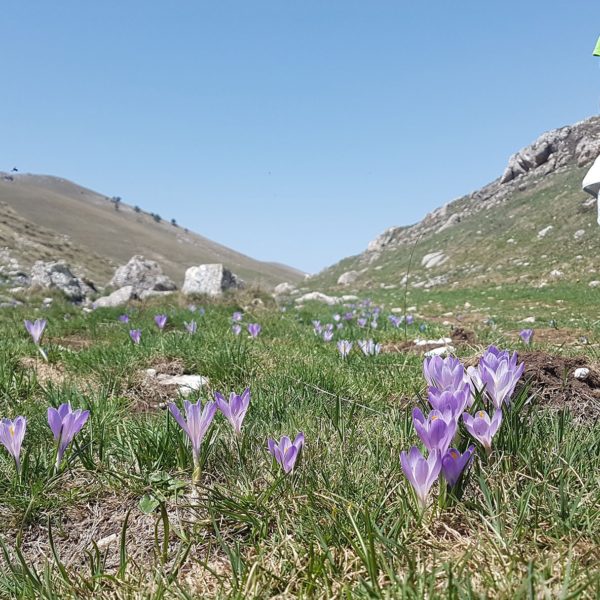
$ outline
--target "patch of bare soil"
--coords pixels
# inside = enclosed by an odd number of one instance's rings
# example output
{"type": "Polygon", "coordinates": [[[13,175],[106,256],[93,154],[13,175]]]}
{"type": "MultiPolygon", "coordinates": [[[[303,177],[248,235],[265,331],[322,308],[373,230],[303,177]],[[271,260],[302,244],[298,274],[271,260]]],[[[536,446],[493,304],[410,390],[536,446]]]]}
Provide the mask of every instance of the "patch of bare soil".
{"type": "MultiPolygon", "coordinates": [[[[161,545],[163,540],[163,526],[157,514],[144,514],[137,507],[138,498],[109,495],[95,501],[67,508],[64,512],[60,522],[53,524],[52,530],[55,547],[62,563],[69,569],[89,575],[88,556],[86,551],[93,551],[94,541],[106,560],[105,571],[114,575],[119,568],[120,554],[120,537],[127,517],[126,544],[129,565],[128,570],[138,570],[143,577],[147,577],[150,585],[159,550],[155,542],[155,532],[161,545]]],[[[219,576],[226,576],[230,570],[229,560],[211,549],[208,541],[194,544],[179,573],[179,580],[186,583],[193,589],[204,594],[215,594],[219,588],[219,576]]],[[[39,573],[46,561],[53,562],[53,556],[46,522],[32,524],[23,531],[21,550],[28,564],[35,566],[39,573]]],[[[169,536],[167,570],[175,565],[177,555],[183,551],[184,545],[173,530],[190,529],[190,512],[185,506],[178,507],[171,503],[167,510],[171,530],[169,536]]],[[[0,557],[0,566],[5,560],[0,557]]]]}
{"type": "Polygon", "coordinates": [[[76,352],[89,348],[92,344],[92,340],[76,335],[72,335],[59,338],[51,338],[52,345],[53,344],[60,346],[76,352]]]}
{"type": "MultiPolygon", "coordinates": [[[[421,355],[427,352],[443,345],[442,343],[416,345],[412,339],[407,341],[383,343],[382,348],[382,352],[387,353],[405,353],[409,352],[421,355]]],[[[455,348],[473,347],[476,343],[476,335],[473,331],[465,329],[461,327],[452,327],[450,333],[447,337],[451,338],[450,344],[455,348]]]]}
{"type": "Polygon", "coordinates": [[[129,386],[124,395],[131,400],[131,410],[135,413],[145,413],[152,412],[165,407],[167,402],[178,398],[178,385],[167,385],[159,382],[158,375],[176,376],[185,374],[184,363],[180,358],[168,359],[161,357],[150,363],[148,369],[153,369],[155,372],[154,376],[149,375],[144,368],[133,375],[129,386]]]}
{"type": "MultiPolygon", "coordinates": [[[[544,329],[535,328],[533,342],[537,344],[539,343],[544,344],[558,346],[583,346],[587,345],[587,338],[583,332],[571,329],[542,328],[544,329]]],[[[511,336],[517,341],[520,339],[517,331],[511,336]]]]}
{"type": "Polygon", "coordinates": [[[578,420],[590,423],[596,421],[600,416],[600,373],[594,364],[586,356],[570,357],[555,356],[542,351],[519,352],[519,359],[525,363],[525,369],[523,381],[531,386],[531,390],[541,405],[558,409],[567,408],[574,417],[578,420]],[[577,368],[589,368],[589,375],[585,380],[576,379],[573,374],[577,368]]]}
{"type": "Polygon", "coordinates": [[[66,379],[64,368],[61,364],[50,364],[46,362],[41,358],[26,357],[22,357],[18,363],[26,370],[35,372],[38,382],[42,385],[46,385],[49,383],[56,385],[61,385],[66,379]]]}

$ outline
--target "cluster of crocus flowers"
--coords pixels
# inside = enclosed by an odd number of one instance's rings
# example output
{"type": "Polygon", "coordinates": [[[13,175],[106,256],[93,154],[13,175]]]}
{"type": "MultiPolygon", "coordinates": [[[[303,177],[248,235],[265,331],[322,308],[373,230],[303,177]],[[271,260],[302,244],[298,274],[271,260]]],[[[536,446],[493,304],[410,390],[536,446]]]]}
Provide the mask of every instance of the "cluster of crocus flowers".
{"type": "Polygon", "coordinates": [[[135,345],[139,345],[141,341],[142,332],[141,329],[131,329],[129,332],[130,337],[132,341],[135,345]]]}
{"type": "Polygon", "coordinates": [[[340,340],[337,344],[337,348],[341,358],[345,359],[349,354],[352,349],[353,345],[352,341],[346,340],[340,340]]]}
{"type": "Polygon", "coordinates": [[[474,446],[469,445],[463,453],[451,445],[457,436],[459,423],[461,418],[468,433],[481,444],[487,454],[491,452],[492,440],[502,424],[502,407],[508,404],[524,368],[523,363],[517,364],[517,355],[490,346],[481,359],[478,366],[466,370],[459,360],[451,356],[444,358],[436,356],[425,359],[423,367],[424,376],[428,384],[428,401],[432,408],[427,416],[418,408],[413,409],[413,424],[418,435],[429,454],[426,459],[416,446],[407,453],[401,452],[401,462],[404,473],[414,489],[421,508],[425,508],[429,491],[440,472],[449,486],[454,487],[474,455],[474,446]],[[495,409],[492,416],[483,410],[477,410],[473,416],[467,411],[479,396],[487,398],[495,409]]]}
{"type": "Polygon", "coordinates": [[[41,347],[40,343],[47,323],[46,319],[37,319],[33,322],[26,320],[24,321],[24,325],[27,331],[31,337],[35,345],[36,345],[41,356],[47,361],[48,359],[47,355],[41,347]]]}
{"type": "Polygon", "coordinates": [[[360,340],[356,343],[365,356],[369,356],[378,355],[381,351],[381,346],[379,343],[375,343],[373,339],[367,340],[360,340]]]}

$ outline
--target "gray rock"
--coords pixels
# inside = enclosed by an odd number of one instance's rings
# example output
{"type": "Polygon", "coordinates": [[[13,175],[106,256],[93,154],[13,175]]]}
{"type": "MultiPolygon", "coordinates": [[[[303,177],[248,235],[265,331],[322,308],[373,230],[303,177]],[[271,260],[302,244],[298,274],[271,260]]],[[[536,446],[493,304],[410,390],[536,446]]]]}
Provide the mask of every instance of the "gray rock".
{"type": "Polygon", "coordinates": [[[59,290],[69,299],[75,302],[81,302],[94,290],[93,285],[75,276],[68,265],[62,261],[54,262],[49,262],[37,261],[32,268],[31,277],[31,288],[54,289],[59,290]]]}
{"type": "MultiPolygon", "coordinates": [[[[299,304],[302,303],[312,301],[321,302],[330,306],[342,303],[344,300],[340,298],[329,296],[323,293],[319,292],[309,292],[296,299],[295,302],[299,304]]],[[[347,296],[347,298],[355,298],[355,296],[347,296]]]]}
{"type": "Polygon", "coordinates": [[[176,285],[170,278],[163,274],[161,267],[156,261],[148,260],[142,256],[136,255],[131,258],[128,263],[117,268],[114,275],[109,284],[112,288],[120,288],[128,286],[132,286],[134,296],[138,298],[144,290],[163,291],[172,291],[176,290],[176,285]]]}
{"type": "Polygon", "coordinates": [[[95,300],[93,304],[94,308],[113,308],[127,304],[134,296],[134,288],[131,286],[124,286],[107,296],[101,297],[95,300]]]}
{"type": "Polygon", "coordinates": [[[424,256],[421,263],[424,268],[429,269],[439,266],[445,263],[449,259],[443,252],[439,251],[435,251],[424,256]]]}
{"type": "Polygon", "coordinates": [[[174,291],[168,291],[148,290],[144,290],[139,293],[139,300],[145,300],[154,297],[163,298],[173,295],[174,291]]]}
{"type": "Polygon", "coordinates": [[[225,291],[232,289],[242,289],[244,286],[244,282],[221,264],[205,264],[191,267],[186,270],[184,283],[182,287],[182,293],[185,295],[206,295],[215,297],[220,295],[225,291]]]}
{"type": "Polygon", "coordinates": [[[349,285],[353,283],[358,279],[359,275],[357,271],[352,270],[343,273],[338,277],[337,284],[340,285],[349,285]]]}
{"type": "Polygon", "coordinates": [[[541,239],[545,237],[549,232],[553,230],[554,227],[551,225],[548,226],[539,231],[537,235],[538,239],[541,239]]]}
{"type": "Polygon", "coordinates": [[[279,284],[274,288],[273,293],[274,296],[279,296],[292,295],[298,292],[297,288],[293,285],[289,283],[285,282],[279,284]]]}

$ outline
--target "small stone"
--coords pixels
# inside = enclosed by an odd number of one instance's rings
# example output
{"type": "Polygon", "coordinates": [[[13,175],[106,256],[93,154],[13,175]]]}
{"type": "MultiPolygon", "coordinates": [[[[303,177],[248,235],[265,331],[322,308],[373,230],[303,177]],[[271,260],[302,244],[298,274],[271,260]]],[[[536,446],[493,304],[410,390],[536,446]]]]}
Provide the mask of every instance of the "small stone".
{"type": "Polygon", "coordinates": [[[585,380],[589,377],[590,371],[590,369],[581,367],[583,368],[579,368],[575,369],[574,373],[574,377],[579,380],[585,380]]]}
{"type": "Polygon", "coordinates": [[[520,322],[525,323],[535,323],[536,319],[534,316],[530,316],[521,320],[520,322]]]}

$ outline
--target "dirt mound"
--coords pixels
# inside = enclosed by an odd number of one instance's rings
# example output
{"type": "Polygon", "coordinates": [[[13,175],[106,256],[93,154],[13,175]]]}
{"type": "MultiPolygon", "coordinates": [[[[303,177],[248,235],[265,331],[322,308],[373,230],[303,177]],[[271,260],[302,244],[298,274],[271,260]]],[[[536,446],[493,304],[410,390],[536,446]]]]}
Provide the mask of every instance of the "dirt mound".
{"type": "Polygon", "coordinates": [[[579,420],[590,422],[597,420],[600,415],[600,373],[592,362],[586,356],[568,357],[562,357],[553,355],[540,351],[532,351],[519,353],[519,360],[525,362],[525,371],[522,380],[531,387],[531,391],[541,405],[558,409],[567,408],[579,420]],[[579,368],[589,368],[589,374],[586,379],[581,380],[574,377],[575,370],[579,368]]]}

